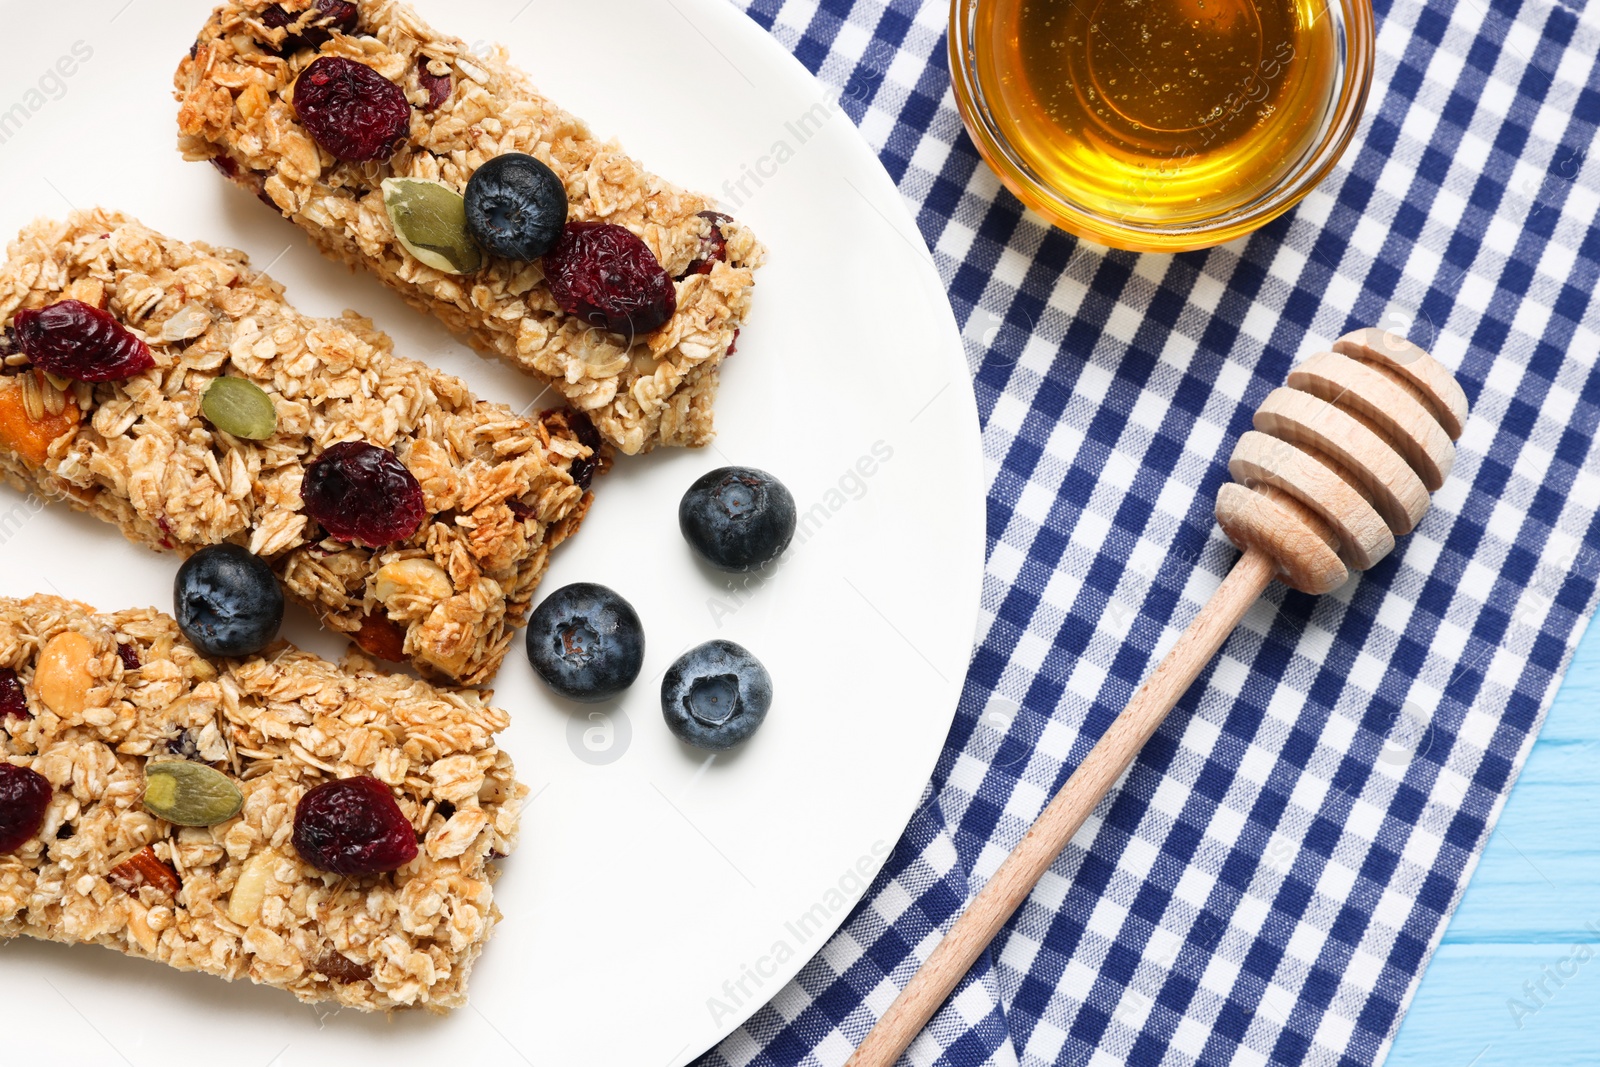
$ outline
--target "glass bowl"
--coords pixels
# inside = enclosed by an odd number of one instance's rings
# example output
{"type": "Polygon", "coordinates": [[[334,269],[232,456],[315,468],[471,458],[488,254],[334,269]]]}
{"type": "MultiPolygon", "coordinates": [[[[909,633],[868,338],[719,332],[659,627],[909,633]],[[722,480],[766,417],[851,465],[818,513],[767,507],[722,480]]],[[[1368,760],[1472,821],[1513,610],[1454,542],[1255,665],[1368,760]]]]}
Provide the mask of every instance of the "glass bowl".
{"type": "Polygon", "coordinates": [[[1101,244],[1134,251],[1177,252],[1214,246],[1251,232],[1290,209],[1329,173],[1352,139],[1361,118],[1371,83],[1374,53],[1374,25],[1370,0],[1328,0],[1325,16],[1332,19],[1333,73],[1321,120],[1298,157],[1279,170],[1273,181],[1241,202],[1237,195],[1211,209],[1202,202],[1177,221],[1141,215],[1140,205],[1127,204],[1122,212],[1084,203],[1045,178],[1025,147],[1009,137],[995,113],[999,92],[987,92],[980,76],[984,28],[978,14],[1000,0],[952,0],[949,57],[954,93],[967,130],[987,163],[1016,196],[1062,229],[1101,244]]]}

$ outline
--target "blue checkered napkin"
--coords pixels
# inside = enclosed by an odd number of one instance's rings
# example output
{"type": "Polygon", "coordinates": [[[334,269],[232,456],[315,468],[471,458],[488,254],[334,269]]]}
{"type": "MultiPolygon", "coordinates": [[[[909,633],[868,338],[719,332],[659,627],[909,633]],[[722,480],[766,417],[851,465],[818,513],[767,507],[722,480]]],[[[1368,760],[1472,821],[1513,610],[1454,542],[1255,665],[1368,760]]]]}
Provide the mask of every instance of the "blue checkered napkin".
{"type": "Polygon", "coordinates": [[[1245,623],[911,1053],[914,1064],[1376,1063],[1381,1060],[1596,602],[1600,314],[1590,301],[1600,269],[1600,166],[1588,155],[1600,115],[1600,17],[1539,0],[1380,0],[1377,81],[1360,136],[1336,173],[1292,214],[1230,247],[1169,258],[1104,251],[1047,228],[1000,188],[964,136],[947,87],[941,0],[754,0],[749,12],[835,90],[911,203],[968,339],[989,462],[988,559],[980,638],[954,728],[918,816],[854,916],[791,985],[703,1062],[710,1064],[840,1064],[968,897],[986,879],[1233,562],[1211,516],[1231,444],[1292,364],[1354,327],[1379,323],[1406,333],[1458,371],[1474,408],[1455,472],[1420,529],[1375,570],[1322,599],[1274,590],[1245,623]]]}

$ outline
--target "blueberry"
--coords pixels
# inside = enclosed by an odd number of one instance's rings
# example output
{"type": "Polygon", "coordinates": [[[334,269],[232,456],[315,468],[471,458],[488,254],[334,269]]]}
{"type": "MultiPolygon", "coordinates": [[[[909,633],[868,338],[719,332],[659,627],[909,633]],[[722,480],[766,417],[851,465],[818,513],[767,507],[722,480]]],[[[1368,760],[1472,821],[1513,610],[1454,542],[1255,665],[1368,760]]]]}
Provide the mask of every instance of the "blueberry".
{"type": "Polygon", "coordinates": [[[628,688],[640,673],[644,656],[644,632],[639,617],[631,605],[613,590],[593,583],[574,583],[555,591],[536,607],[526,631],[527,651],[531,664],[543,680],[560,695],[576,701],[595,702],[606,700],[628,688]]]}
{"type": "Polygon", "coordinates": [[[669,728],[681,741],[699,748],[725,750],[745,740],[762,724],[772,701],[772,682],[767,670],[751,653],[737,643],[718,639],[701,644],[680,656],[664,675],[661,692],[662,712],[669,728]]]}
{"type": "Polygon", "coordinates": [[[796,528],[796,507],[791,493],[775,477],[761,470],[744,467],[726,467],[711,471],[696,480],[681,500],[679,510],[680,529],[692,548],[711,565],[729,571],[755,570],[780,556],[790,543],[796,528]]]}
{"type": "Polygon", "coordinates": [[[175,616],[182,634],[203,654],[223,657],[244,657],[260,651],[276,637],[284,614],[284,595],[269,565],[239,545],[224,543],[202,548],[186,560],[178,570],[174,588],[175,616]]]}
{"type": "Polygon", "coordinates": [[[468,229],[481,245],[491,253],[511,260],[530,261],[540,258],[554,246],[562,234],[567,220],[568,200],[562,181],[548,166],[529,154],[509,153],[490,158],[471,175],[464,194],[468,229]]]}

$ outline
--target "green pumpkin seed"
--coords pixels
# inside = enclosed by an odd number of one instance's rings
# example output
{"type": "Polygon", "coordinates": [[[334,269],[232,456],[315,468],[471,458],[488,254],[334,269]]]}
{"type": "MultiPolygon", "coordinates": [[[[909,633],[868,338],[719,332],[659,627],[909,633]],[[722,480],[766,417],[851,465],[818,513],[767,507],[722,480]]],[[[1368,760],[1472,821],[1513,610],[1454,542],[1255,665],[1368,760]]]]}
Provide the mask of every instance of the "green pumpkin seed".
{"type": "Polygon", "coordinates": [[[463,195],[439,181],[413,178],[387,178],[382,183],[384,203],[397,237],[411,254],[426,265],[450,274],[467,274],[477,271],[483,264],[483,252],[468,231],[463,195]]]}
{"type": "Polygon", "coordinates": [[[239,789],[227,776],[204,764],[185,760],[164,760],[147,765],[143,804],[150,812],[167,821],[182,826],[212,826],[232,818],[242,808],[243,798],[239,789]]]}
{"type": "Polygon", "coordinates": [[[210,383],[202,400],[202,412],[207,420],[218,429],[237,437],[252,440],[264,440],[276,432],[277,418],[274,404],[270,396],[258,386],[246,379],[233,377],[219,377],[210,383]]]}

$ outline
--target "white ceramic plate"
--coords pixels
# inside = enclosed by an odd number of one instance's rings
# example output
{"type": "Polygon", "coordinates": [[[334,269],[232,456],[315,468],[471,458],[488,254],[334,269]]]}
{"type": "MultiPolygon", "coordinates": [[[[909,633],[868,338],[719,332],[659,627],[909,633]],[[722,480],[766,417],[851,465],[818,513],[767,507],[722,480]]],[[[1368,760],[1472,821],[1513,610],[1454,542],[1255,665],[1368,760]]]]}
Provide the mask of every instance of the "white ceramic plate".
{"type": "MultiPolygon", "coordinates": [[[[496,701],[515,715],[504,742],[536,796],[496,894],[506,916],[473,976],[471,1005],[447,1017],[319,1012],[276,990],[182,974],[106,951],[15,940],[0,948],[0,1016],[29,1023],[6,1027],[4,1062],[263,1065],[512,1062],[668,1067],[688,1061],[735,1027],[791,978],[846,916],[912,814],[951,721],[972,640],[982,564],[982,486],[975,408],[959,338],[937,274],[896,191],[845,115],[769,35],[721,0],[536,0],[506,4],[419,0],[426,18],[469,41],[503,41],[544,90],[677,183],[713,191],[770,246],[752,320],[723,376],[715,447],[622,460],[602,482],[582,534],[558,551],[545,588],[591,579],[619,589],[637,606],[649,633],[645,673],[619,705],[599,712],[554,700],[534,678],[518,642],[497,680],[496,701]],[[772,578],[738,588],[693,561],[676,528],[676,500],[697,474],[731,462],[759,466],[784,478],[803,510],[802,537],[772,578]],[[673,740],[660,719],[658,679],[680,650],[717,635],[742,642],[767,663],[777,694],[766,725],[742,751],[711,760],[673,740]]],[[[396,337],[398,349],[465,377],[482,396],[525,407],[539,391],[512,371],[484,362],[378,285],[321,259],[294,228],[177,151],[170,74],[210,8],[208,0],[75,0],[71,8],[0,0],[11,57],[1,71],[0,230],[8,237],[30,218],[98,204],[119,208],[172,235],[241,247],[282,282],[302,310],[327,315],[355,306],[396,337]]],[[[175,559],[132,547],[102,524],[0,488],[0,594],[52,591],[108,609],[152,603],[170,611],[175,559]]],[[[327,656],[344,648],[295,608],[287,635],[327,656]]]]}

